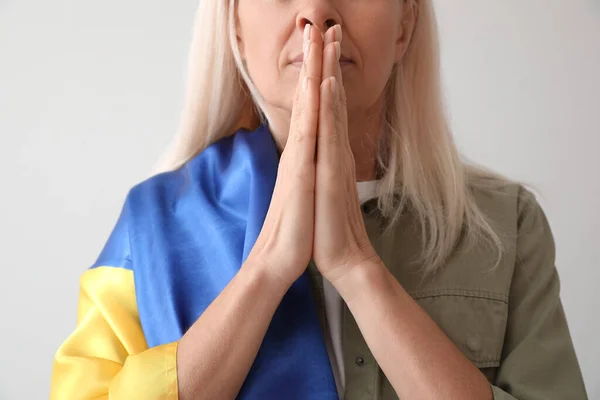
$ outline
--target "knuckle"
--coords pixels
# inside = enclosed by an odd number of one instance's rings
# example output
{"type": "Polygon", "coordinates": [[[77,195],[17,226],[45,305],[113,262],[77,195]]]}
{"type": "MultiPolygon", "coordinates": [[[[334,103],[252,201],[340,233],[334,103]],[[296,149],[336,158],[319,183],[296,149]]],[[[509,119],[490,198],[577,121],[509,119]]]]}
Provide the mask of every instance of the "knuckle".
{"type": "Polygon", "coordinates": [[[300,90],[301,90],[300,88],[295,92],[293,102],[294,106],[298,105],[300,103],[301,99],[301,95],[300,90]]]}
{"type": "Polygon", "coordinates": [[[303,130],[298,130],[298,132],[294,135],[294,139],[296,143],[296,144],[301,145],[307,140],[307,134],[302,131],[303,130]]]}
{"type": "Polygon", "coordinates": [[[340,99],[340,103],[346,106],[347,102],[347,97],[345,91],[342,84],[341,86],[340,84],[340,89],[338,93],[339,93],[340,99]]]}
{"type": "Polygon", "coordinates": [[[339,135],[336,130],[335,132],[331,133],[328,135],[326,137],[328,144],[330,144],[334,146],[337,146],[340,142],[340,135],[339,135]]]}
{"type": "Polygon", "coordinates": [[[343,114],[343,104],[339,104],[338,102],[333,108],[333,112],[336,119],[339,119],[343,114]]]}
{"type": "Polygon", "coordinates": [[[301,104],[297,104],[297,105],[294,110],[293,122],[297,125],[298,125],[301,120],[306,113],[306,107],[305,107],[301,104]]]}

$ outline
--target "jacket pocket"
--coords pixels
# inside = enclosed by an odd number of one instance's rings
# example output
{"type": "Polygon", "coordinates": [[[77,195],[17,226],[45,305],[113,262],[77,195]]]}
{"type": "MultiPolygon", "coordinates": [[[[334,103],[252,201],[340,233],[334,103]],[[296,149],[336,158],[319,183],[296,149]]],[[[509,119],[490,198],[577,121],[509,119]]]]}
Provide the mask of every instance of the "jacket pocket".
{"type": "Polygon", "coordinates": [[[411,295],[462,352],[480,369],[498,367],[500,364],[507,319],[507,297],[503,294],[473,290],[451,289],[442,289],[433,291],[411,293],[411,295]]]}

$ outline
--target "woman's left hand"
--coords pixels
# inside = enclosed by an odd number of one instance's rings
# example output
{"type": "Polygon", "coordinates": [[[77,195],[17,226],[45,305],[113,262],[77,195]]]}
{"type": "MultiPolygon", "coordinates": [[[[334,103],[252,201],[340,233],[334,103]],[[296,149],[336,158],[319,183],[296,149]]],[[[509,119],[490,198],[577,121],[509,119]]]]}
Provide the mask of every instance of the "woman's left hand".
{"type": "Polygon", "coordinates": [[[315,188],[315,218],[313,250],[313,258],[322,275],[332,283],[354,267],[377,257],[368,237],[363,220],[358,197],[356,182],[355,162],[349,141],[345,92],[342,83],[342,74],[339,61],[341,50],[340,42],[342,32],[340,26],[336,25],[328,30],[324,36],[322,80],[320,95],[320,106],[317,139],[316,183],[315,188]]]}

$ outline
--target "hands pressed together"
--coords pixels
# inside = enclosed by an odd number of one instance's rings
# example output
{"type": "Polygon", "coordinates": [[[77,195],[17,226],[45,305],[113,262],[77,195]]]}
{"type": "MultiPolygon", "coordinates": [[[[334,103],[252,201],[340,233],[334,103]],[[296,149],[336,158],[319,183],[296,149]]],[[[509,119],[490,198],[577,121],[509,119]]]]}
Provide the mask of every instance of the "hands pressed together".
{"type": "Polygon", "coordinates": [[[333,26],[322,36],[319,30],[307,23],[304,32],[304,58],[295,95],[288,139],[280,161],[277,179],[270,207],[261,232],[249,257],[255,262],[264,265],[286,284],[291,285],[303,272],[312,257],[323,276],[333,283],[355,266],[377,257],[368,237],[363,221],[356,186],[355,162],[349,141],[346,102],[339,59],[341,51],[342,30],[339,25],[333,26]]]}

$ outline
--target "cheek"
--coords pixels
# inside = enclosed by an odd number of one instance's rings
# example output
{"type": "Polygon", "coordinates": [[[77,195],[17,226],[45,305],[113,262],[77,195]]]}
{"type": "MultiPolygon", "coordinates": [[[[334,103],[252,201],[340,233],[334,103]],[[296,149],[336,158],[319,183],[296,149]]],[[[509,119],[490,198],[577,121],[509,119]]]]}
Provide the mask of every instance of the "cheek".
{"type": "Polygon", "coordinates": [[[246,56],[246,67],[254,85],[263,98],[265,102],[269,105],[291,110],[298,76],[298,72],[292,71],[290,67],[285,67],[281,68],[280,63],[281,46],[276,42],[271,39],[270,41],[264,40],[255,45],[252,52],[246,56]]]}
{"type": "Polygon", "coordinates": [[[266,25],[261,23],[260,11],[255,7],[250,6],[248,1],[241,1],[238,8],[239,28],[239,34],[241,38],[241,42],[240,49],[245,60],[249,67],[255,71],[259,71],[262,65],[257,63],[263,63],[266,67],[268,60],[266,56],[270,53],[271,44],[265,38],[266,25]]]}
{"type": "Polygon", "coordinates": [[[349,108],[353,105],[357,107],[369,107],[379,100],[383,92],[388,81],[395,62],[395,37],[396,33],[393,21],[387,21],[387,17],[373,18],[378,24],[371,24],[365,27],[356,38],[356,45],[359,50],[362,62],[361,81],[361,88],[352,88],[354,93],[348,93],[355,99],[348,98],[349,108]]]}
{"type": "MultiPolygon", "coordinates": [[[[388,80],[395,61],[395,50],[394,41],[389,38],[394,34],[390,31],[378,32],[383,34],[378,36],[382,39],[380,40],[373,40],[368,47],[365,62],[365,69],[370,80],[378,86],[377,89],[381,91],[388,80]]],[[[377,37],[375,34],[371,38],[377,37]]]]}
{"type": "Polygon", "coordinates": [[[287,68],[281,69],[279,65],[282,61],[283,51],[288,38],[288,26],[282,21],[286,21],[286,17],[281,15],[269,8],[250,5],[248,11],[240,5],[239,11],[240,19],[240,32],[243,38],[243,52],[248,72],[257,89],[267,103],[279,106],[284,106],[293,99],[293,93],[295,89],[295,82],[287,76],[289,72],[287,68]],[[264,21],[279,21],[279,23],[268,24],[264,21]]]}

